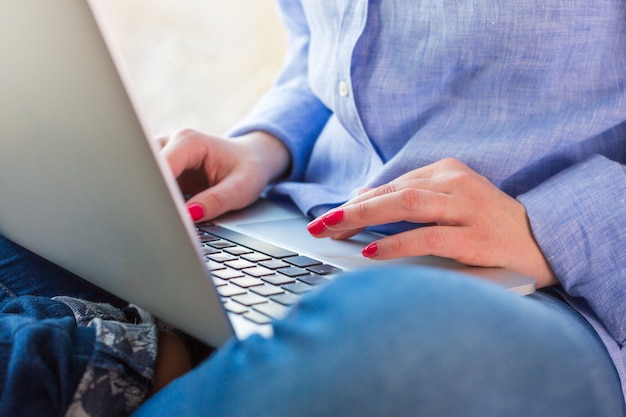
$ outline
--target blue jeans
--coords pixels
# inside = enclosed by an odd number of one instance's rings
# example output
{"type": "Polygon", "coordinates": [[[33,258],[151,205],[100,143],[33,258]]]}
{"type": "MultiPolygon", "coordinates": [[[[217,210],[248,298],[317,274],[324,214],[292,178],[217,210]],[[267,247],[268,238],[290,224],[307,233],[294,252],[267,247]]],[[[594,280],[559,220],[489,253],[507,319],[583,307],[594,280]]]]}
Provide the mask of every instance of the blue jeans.
{"type": "MultiPolygon", "coordinates": [[[[349,273],[307,298],[288,317],[275,323],[275,335],[267,340],[256,335],[243,341],[231,340],[206,361],[156,394],[136,410],[134,416],[211,415],[238,416],[420,415],[431,416],[624,416],[624,403],[617,374],[602,343],[588,324],[575,312],[554,297],[542,293],[522,298],[477,280],[438,270],[394,268],[349,273]]],[[[123,307],[125,303],[0,238],[0,280],[6,288],[0,302],[5,311],[0,317],[0,370],[2,377],[1,415],[63,415],[97,347],[94,327],[79,327],[71,316],[73,308],[50,297],[60,295],[90,299],[123,307]],[[38,332],[23,334],[7,322],[29,321],[38,332]]],[[[107,406],[109,398],[94,398],[95,408],[107,406]]]]}
{"type": "Polygon", "coordinates": [[[155,395],[134,413],[133,417],[156,416],[335,416],[518,416],[531,417],[624,416],[624,402],[616,371],[603,345],[591,327],[574,311],[552,296],[542,293],[527,297],[519,297],[499,288],[464,276],[438,270],[397,268],[371,270],[347,274],[316,294],[309,297],[288,317],[275,323],[275,335],[271,338],[251,337],[243,341],[232,340],[211,358],[155,395]]]}
{"type": "Polygon", "coordinates": [[[109,294],[51,263],[0,237],[0,411],[0,416],[126,416],[144,400],[151,388],[156,352],[156,325],[142,320],[148,316],[122,300],[109,294]]]}

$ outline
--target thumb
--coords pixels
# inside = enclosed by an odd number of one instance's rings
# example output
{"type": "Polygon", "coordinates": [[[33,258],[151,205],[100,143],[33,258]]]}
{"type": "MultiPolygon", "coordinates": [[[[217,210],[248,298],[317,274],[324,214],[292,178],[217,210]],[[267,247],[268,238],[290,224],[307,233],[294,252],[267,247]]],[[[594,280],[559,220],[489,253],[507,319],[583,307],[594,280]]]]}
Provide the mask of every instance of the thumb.
{"type": "Polygon", "coordinates": [[[264,184],[256,184],[252,182],[245,176],[233,174],[225,178],[217,184],[206,189],[191,197],[187,202],[187,207],[191,219],[195,222],[206,221],[217,217],[229,211],[243,208],[251,204],[257,200],[263,191],[264,184]]]}

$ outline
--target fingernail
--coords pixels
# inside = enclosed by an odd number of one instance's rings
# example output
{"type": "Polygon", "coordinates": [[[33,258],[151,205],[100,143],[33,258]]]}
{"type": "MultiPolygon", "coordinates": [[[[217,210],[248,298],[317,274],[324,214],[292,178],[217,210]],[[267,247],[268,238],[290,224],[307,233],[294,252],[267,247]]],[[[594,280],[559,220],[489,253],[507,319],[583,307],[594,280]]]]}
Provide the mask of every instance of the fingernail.
{"type": "Polygon", "coordinates": [[[377,243],[374,242],[365,247],[362,251],[362,255],[367,258],[371,258],[371,257],[375,256],[378,251],[378,247],[377,243]]]}
{"type": "Polygon", "coordinates": [[[195,204],[191,204],[187,207],[189,214],[191,218],[194,222],[199,220],[203,218],[205,213],[203,208],[201,205],[197,204],[193,203],[195,204]]]}
{"type": "Polygon", "coordinates": [[[326,228],[326,227],[321,219],[312,222],[307,225],[307,229],[311,234],[316,235],[317,235],[323,232],[326,228]]]}
{"type": "Polygon", "coordinates": [[[321,221],[327,226],[332,226],[337,224],[341,222],[344,218],[344,210],[336,210],[329,213],[328,213],[321,217],[321,221]]]}

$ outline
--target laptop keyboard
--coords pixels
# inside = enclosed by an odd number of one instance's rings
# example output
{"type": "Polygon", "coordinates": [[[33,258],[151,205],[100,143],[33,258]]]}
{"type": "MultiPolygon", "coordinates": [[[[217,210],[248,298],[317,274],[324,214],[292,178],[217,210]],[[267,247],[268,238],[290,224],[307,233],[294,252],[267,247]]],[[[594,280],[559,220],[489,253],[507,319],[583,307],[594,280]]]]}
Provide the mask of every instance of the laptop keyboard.
{"type": "Polygon", "coordinates": [[[341,269],[314,259],[235,231],[211,224],[197,225],[197,232],[208,268],[226,309],[230,313],[240,315],[257,324],[269,324],[271,320],[284,317],[291,306],[298,302],[302,295],[330,281],[341,269]]]}

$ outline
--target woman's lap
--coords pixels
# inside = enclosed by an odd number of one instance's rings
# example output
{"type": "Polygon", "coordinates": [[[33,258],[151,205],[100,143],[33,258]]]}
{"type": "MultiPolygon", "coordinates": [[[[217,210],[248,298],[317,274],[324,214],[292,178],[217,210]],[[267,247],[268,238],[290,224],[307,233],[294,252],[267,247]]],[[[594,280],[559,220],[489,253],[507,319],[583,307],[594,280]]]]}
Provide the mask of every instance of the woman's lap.
{"type": "Polygon", "coordinates": [[[243,415],[377,415],[482,416],[486,415],[529,416],[623,416],[624,403],[617,374],[604,347],[588,324],[573,310],[546,294],[521,297],[465,277],[434,270],[396,269],[377,269],[345,275],[316,295],[307,298],[293,315],[276,323],[274,337],[267,339],[255,336],[243,341],[232,341],[193,371],[167,387],[137,411],[137,415],[199,415],[203,414],[236,416],[243,415]]]}
{"type": "MultiPolygon", "coordinates": [[[[624,404],[617,375],[604,347],[588,324],[575,312],[558,300],[541,293],[528,297],[520,297],[465,277],[429,269],[375,269],[345,275],[319,293],[307,298],[289,317],[276,323],[274,337],[267,339],[255,336],[243,341],[232,340],[200,366],[159,393],[138,410],[137,415],[201,415],[209,410],[216,415],[391,415],[519,415],[584,416],[622,415],[624,404]]],[[[72,274],[0,237],[0,305],[20,295],[53,296],[62,295],[121,305],[125,303],[72,274]]]]}

